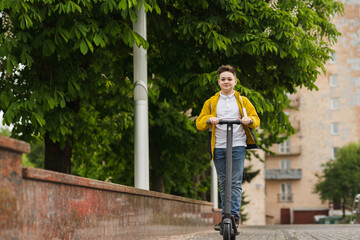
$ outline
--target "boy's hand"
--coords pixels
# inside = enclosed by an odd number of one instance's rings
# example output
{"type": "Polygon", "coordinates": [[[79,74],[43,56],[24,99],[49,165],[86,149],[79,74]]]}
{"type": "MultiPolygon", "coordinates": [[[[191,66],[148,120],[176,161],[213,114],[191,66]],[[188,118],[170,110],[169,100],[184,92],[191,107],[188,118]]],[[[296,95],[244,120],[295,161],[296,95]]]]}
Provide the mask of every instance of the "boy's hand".
{"type": "Polygon", "coordinates": [[[216,117],[213,117],[209,118],[209,119],[212,125],[215,125],[219,123],[219,119],[216,117]]]}
{"type": "Polygon", "coordinates": [[[248,117],[243,117],[241,120],[241,122],[242,124],[248,126],[246,125],[250,125],[250,122],[252,119],[248,117]]]}

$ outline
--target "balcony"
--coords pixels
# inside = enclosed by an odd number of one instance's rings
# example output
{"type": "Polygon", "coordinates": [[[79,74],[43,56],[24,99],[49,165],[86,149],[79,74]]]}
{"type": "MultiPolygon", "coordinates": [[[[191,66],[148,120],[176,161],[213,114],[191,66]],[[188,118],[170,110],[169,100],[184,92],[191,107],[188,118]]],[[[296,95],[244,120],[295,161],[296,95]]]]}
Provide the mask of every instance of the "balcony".
{"type": "Polygon", "coordinates": [[[301,180],[302,176],[302,169],[266,169],[265,172],[265,179],[268,180],[301,180]]]}

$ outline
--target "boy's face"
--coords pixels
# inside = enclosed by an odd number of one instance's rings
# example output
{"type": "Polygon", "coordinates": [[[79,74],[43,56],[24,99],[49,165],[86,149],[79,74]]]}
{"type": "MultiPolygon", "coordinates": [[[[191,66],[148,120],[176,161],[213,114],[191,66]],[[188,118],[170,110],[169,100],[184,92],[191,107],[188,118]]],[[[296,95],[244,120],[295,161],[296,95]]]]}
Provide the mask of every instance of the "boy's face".
{"type": "Polygon", "coordinates": [[[228,94],[232,93],[234,88],[237,83],[237,81],[235,77],[232,72],[224,71],[226,72],[222,72],[219,77],[218,83],[221,89],[223,94],[228,94]]]}

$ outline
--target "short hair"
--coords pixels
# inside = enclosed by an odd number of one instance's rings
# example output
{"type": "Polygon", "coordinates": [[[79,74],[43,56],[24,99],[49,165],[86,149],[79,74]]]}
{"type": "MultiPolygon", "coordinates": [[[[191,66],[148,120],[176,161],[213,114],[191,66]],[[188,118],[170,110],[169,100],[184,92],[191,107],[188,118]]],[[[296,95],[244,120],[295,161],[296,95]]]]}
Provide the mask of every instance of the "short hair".
{"type": "Polygon", "coordinates": [[[219,77],[220,75],[220,74],[227,71],[232,73],[235,77],[236,75],[236,69],[230,65],[222,65],[222,66],[218,68],[217,72],[219,77]]]}

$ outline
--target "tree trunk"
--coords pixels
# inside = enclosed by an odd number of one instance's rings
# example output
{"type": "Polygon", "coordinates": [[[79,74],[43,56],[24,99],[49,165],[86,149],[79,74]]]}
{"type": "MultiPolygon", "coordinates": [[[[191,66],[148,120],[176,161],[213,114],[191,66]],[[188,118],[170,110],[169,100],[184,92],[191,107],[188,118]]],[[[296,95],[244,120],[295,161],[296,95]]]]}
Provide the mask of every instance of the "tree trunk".
{"type": "Polygon", "coordinates": [[[164,186],[164,177],[161,168],[162,158],[161,154],[161,150],[158,146],[157,143],[150,143],[150,157],[152,169],[151,170],[151,182],[152,188],[151,190],[159,192],[163,192],[165,191],[164,186]]]}
{"type": "Polygon", "coordinates": [[[163,192],[165,191],[164,186],[164,181],[163,174],[159,173],[157,174],[153,174],[152,188],[154,188],[151,190],[155,191],[164,193],[163,192]]]}
{"type": "Polygon", "coordinates": [[[72,145],[71,145],[67,141],[66,145],[62,148],[59,142],[55,142],[55,143],[50,139],[49,134],[50,133],[46,132],[45,137],[45,169],[54,171],[59,172],[70,174],[71,170],[72,145]]]}

